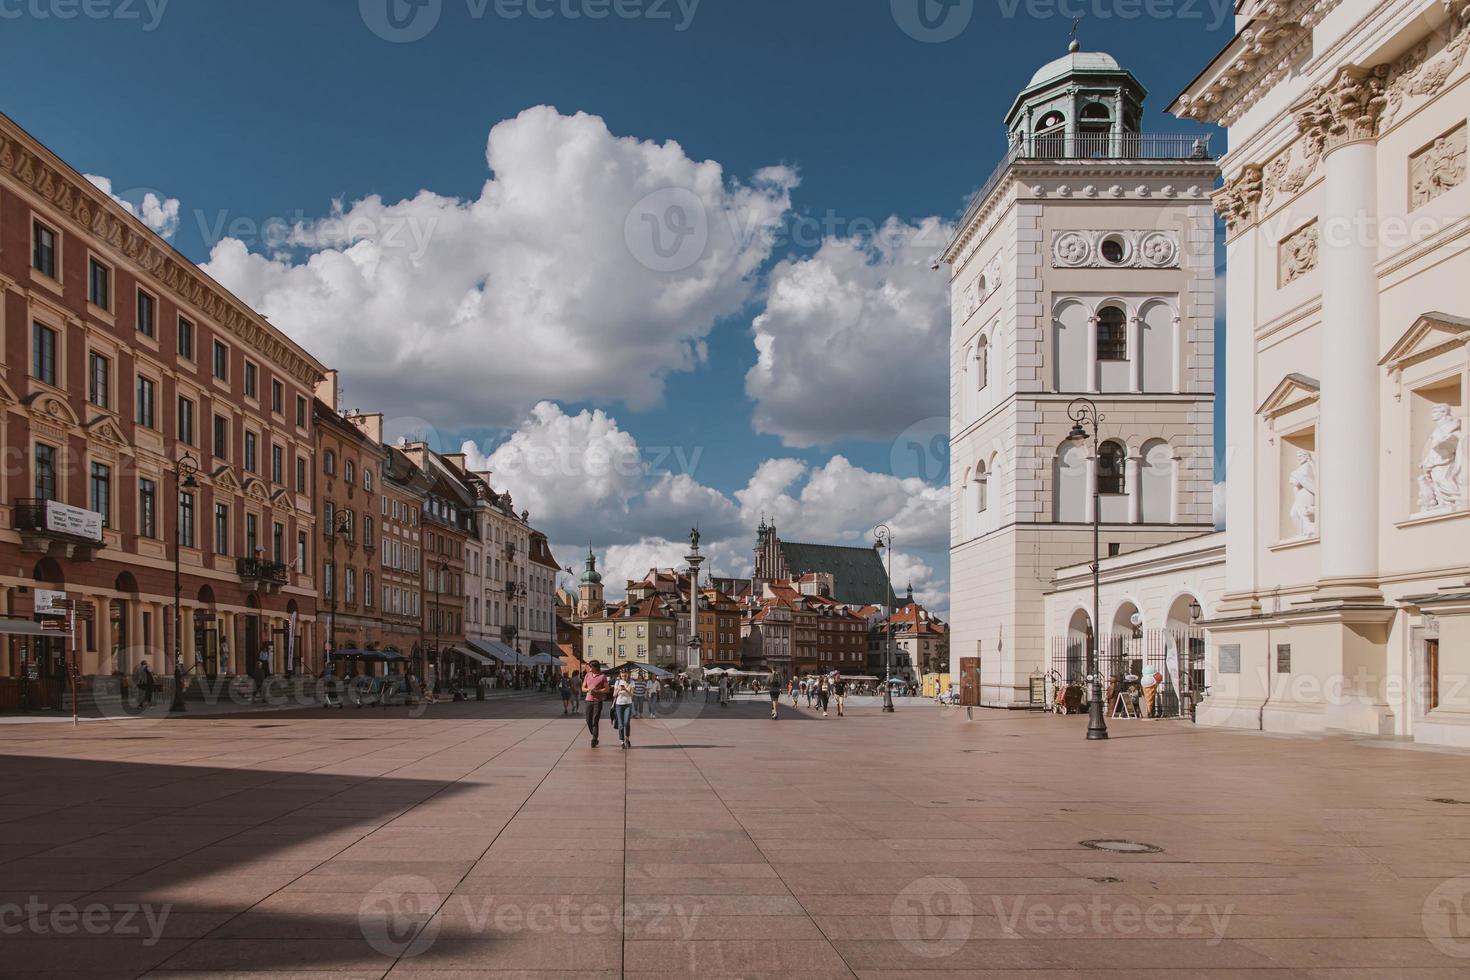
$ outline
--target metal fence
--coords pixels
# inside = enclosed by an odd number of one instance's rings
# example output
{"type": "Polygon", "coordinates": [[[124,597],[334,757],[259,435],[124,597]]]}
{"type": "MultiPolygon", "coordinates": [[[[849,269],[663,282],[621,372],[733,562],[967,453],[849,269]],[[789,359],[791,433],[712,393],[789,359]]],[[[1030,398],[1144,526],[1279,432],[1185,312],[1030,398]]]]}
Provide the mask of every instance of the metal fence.
{"type": "MultiPolygon", "coordinates": [[[[1121,633],[1103,636],[1099,652],[1100,678],[1108,699],[1107,711],[1113,713],[1120,690],[1131,704],[1137,703],[1140,678],[1155,671],[1162,676],[1154,706],[1154,717],[1187,717],[1203,695],[1205,686],[1205,640],[1203,631],[1195,629],[1173,630],[1156,629],[1141,631],[1137,634],[1121,633]]],[[[1052,639],[1050,673],[1054,688],[1087,687],[1089,653],[1087,640],[1066,637],[1052,639]]]]}

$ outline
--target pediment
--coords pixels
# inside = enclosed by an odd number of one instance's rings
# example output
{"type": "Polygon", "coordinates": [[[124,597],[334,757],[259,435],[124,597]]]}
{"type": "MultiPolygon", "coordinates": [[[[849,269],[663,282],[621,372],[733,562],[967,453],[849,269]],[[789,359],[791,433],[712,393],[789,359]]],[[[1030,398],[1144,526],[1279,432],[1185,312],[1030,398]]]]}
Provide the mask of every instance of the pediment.
{"type": "Polygon", "coordinates": [[[247,497],[260,501],[265,501],[269,499],[269,495],[267,487],[261,480],[252,478],[247,480],[244,486],[244,492],[247,497]]]}
{"type": "Polygon", "coordinates": [[[87,425],[87,429],[90,435],[106,443],[119,447],[127,446],[128,442],[124,436],[116,420],[109,416],[102,415],[92,419],[87,425]]]}
{"type": "Polygon", "coordinates": [[[1433,357],[1470,342],[1470,319],[1438,312],[1429,312],[1421,315],[1390,349],[1379,363],[1391,371],[1399,371],[1410,364],[1433,357]]]}
{"type": "Polygon", "coordinates": [[[1259,416],[1269,419],[1273,419],[1302,406],[1316,401],[1320,395],[1320,383],[1315,379],[1299,373],[1292,373],[1285,376],[1256,411],[1259,416]]]}
{"type": "Polygon", "coordinates": [[[66,400],[48,392],[38,392],[28,396],[24,401],[29,410],[38,417],[55,425],[66,427],[80,427],[81,421],[66,400]]]}
{"type": "Polygon", "coordinates": [[[0,378],[0,402],[11,404],[18,404],[20,400],[14,390],[3,378],[0,378]]]}
{"type": "Polygon", "coordinates": [[[210,479],[213,486],[218,489],[232,491],[237,491],[241,489],[240,483],[228,466],[220,466],[210,473],[210,479]]]}

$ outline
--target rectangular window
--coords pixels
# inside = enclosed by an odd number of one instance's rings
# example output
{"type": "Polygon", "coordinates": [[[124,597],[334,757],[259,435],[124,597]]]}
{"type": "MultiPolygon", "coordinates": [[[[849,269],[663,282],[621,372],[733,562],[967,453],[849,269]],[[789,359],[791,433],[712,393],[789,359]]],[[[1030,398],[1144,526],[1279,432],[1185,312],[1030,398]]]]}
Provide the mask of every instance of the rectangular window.
{"type": "Polygon", "coordinates": [[[229,507],[222,503],[215,503],[214,549],[216,554],[228,556],[229,550],[230,525],[229,518],[229,507]]]}
{"type": "Polygon", "coordinates": [[[283,474],[284,463],[283,448],[278,445],[271,445],[271,477],[273,484],[284,484],[284,472],[283,474]]]}
{"type": "Polygon", "coordinates": [[[283,414],[284,387],[281,382],[273,379],[271,382],[271,409],[274,414],[283,414]]]}
{"type": "Polygon", "coordinates": [[[157,514],[157,486],[154,480],[139,478],[139,536],[146,538],[157,538],[156,518],[157,514]]]}
{"type": "Polygon", "coordinates": [[[153,296],[139,289],[137,296],[137,331],[150,338],[156,338],[156,301],[153,296]]]}
{"type": "Polygon", "coordinates": [[[297,550],[295,560],[295,566],[298,573],[304,574],[306,565],[308,558],[307,552],[308,540],[308,535],[306,531],[298,531],[297,540],[297,550]]]}
{"type": "Polygon", "coordinates": [[[214,377],[223,381],[229,381],[229,347],[216,339],[213,343],[213,355],[212,368],[214,377]]]}
{"type": "Polygon", "coordinates": [[[178,356],[193,361],[195,356],[194,351],[195,330],[193,322],[183,317],[179,317],[178,321],[177,344],[177,350],[178,356]]]}
{"type": "Polygon", "coordinates": [[[258,369],[257,365],[247,359],[244,363],[244,378],[243,382],[245,395],[253,398],[258,397],[258,369]]]}
{"type": "Polygon", "coordinates": [[[89,352],[89,378],[88,399],[92,404],[106,409],[110,403],[110,362],[106,357],[95,352],[89,352]]]}
{"type": "Polygon", "coordinates": [[[35,495],[37,499],[45,501],[55,501],[57,496],[56,451],[54,447],[45,444],[37,443],[35,447],[34,471],[35,475],[35,495]]]}
{"type": "Polygon", "coordinates": [[[180,541],[183,547],[196,547],[195,504],[194,492],[186,491],[180,494],[179,513],[179,525],[180,541]]]}
{"type": "Polygon", "coordinates": [[[296,401],[296,423],[298,427],[306,427],[307,423],[307,400],[302,396],[298,395],[296,401]]]}
{"type": "Polygon", "coordinates": [[[137,424],[149,429],[156,429],[155,407],[156,403],[155,392],[156,385],[153,380],[140,375],[137,379],[137,424]]]}
{"type": "Polygon", "coordinates": [[[195,406],[191,400],[179,395],[178,402],[178,414],[177,439],[181,442],[188,445],[195,445],[194,412],[195,406]]]}
{"type": "Polygon", "coordinates": [[[111,527],[110,508],[111,470],[106,464],[91,463],[89,501],[90,509],[101,516],[103,527],[111,527]]]}
{"type": "Polygon", "coordinates": [[[110,310],[111,292],[111,270],[93,257],[89,262],[89,280],[88,299],[91,304],[105,310],[110,310]]]}
{"type": "Polygon", "coordinates": [[[229,422],[227,418],[216,414],[213,418],[213,455],[217,458],[228,459],[228,436],[229,422]]]}
{"type": "Polygon", "coordinates": [[[57,385],[57,331],[39,323],[33,323],[33,360],[32,375],[37,379],[53,386],[57,385]]]}
{"type": "Polygon", "coordinates": [[[257,472],[257,446],[258,438],[256,433],[247,430],[244,435],[244,468],[250,472],[257,472]]]}
{"type": "Polygon", "coordinates": [[[301,457],[297,457],[295,461],[295,490],[300,493],[306,492],[306,460],[301,457]]]}
{"type": "Polygon", "coordinates": [[[250,558],[258,558],[262,550],[258,538],[258,515],[251,513],[246,513],[246,556],[250,558]]]}
{"type": "Polygon", "coordinates": [[[285,530],[284,525],[279,522],[273,522],[272,529],[272,560],[279,564],[285,563],[284,550],[284,536],[285,530]]]}
{"type": "Polygon", "coordinates": [[[56,236],[53,230],[38,220],[33,222],[33,268],[52,279],[57,279],[56,260],[56,236]]]}

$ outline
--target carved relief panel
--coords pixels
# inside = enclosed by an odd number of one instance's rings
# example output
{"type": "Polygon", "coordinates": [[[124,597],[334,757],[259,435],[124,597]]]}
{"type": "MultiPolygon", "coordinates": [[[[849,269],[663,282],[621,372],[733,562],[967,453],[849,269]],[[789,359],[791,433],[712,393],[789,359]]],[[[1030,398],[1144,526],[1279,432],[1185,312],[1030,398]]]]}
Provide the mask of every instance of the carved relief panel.
{"type": "Polygon", "coordinates": [[[1465,181],[1467,156],[1467,125],[1463,122],[1409,157],[1410,210],[1418,208],[1465,181]]]}
{"type": "Polygon", "coordinates": [[[1300,278],[1316,268],[1318,259],[1318,222],[1315,220],[1293,232],[1280,242],[1278,248],[1278,286],[1284,286],[1300,278]]]}
{"type": "Polygon", "coordinates": [[[1111,231],[1097,230],[1075,230],[1058,232],[1053,240],[1052,263],[1054,268],[1177,268],[1179,264],[1179,239],[1175,232],[1152,229],[1111,231]]]}

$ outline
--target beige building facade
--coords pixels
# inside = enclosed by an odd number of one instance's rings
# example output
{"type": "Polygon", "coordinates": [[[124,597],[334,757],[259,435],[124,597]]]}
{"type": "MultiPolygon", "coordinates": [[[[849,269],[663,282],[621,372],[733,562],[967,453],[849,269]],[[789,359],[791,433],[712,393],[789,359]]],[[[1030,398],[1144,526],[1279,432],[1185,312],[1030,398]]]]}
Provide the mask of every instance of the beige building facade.
{"type": "Polygon", "coordinates": [[[1012,148],[972,203],[942,259],[951,269],[952,674],[977,669],[981,704],[1004,706],[1028,703],[1030,677],[1046,660],[1044,598],[1057,568],[1091,557],[1094,483],[1098,488],[1104,554],[1160,544],[1213,529],[1214,221],[1208,197],[1219,173],[1202,138],[1143,134],[1137,126],[1145,93],[1137,79],[1107,54],[1081,51],[1073,50],[1039,70],[1006,115],[1012,148]],[[1069,442],[1071,405],[1087,398],[1104,417],[1096,446],[1069,442]]]}
{"type": "Polygon", "coordinates": [[[1463,0],[1242,4],[1235,37],[1170,109],[1177,115],[1230,127],[1230,148],[1216,202],[1227,223],[1229,374],[1226,579],[1223,603],[1208,619],[1212,690],[1199,715],[1204,723],[1290,732],[1344,731],[1405,736],[1431,743],[1470,746],[1470,511],[1467,506],[1464,418],[1470,399],[1470,189],[1465,185],[1467,112],[1470,108],[1470,5],[1463,0]]]}

